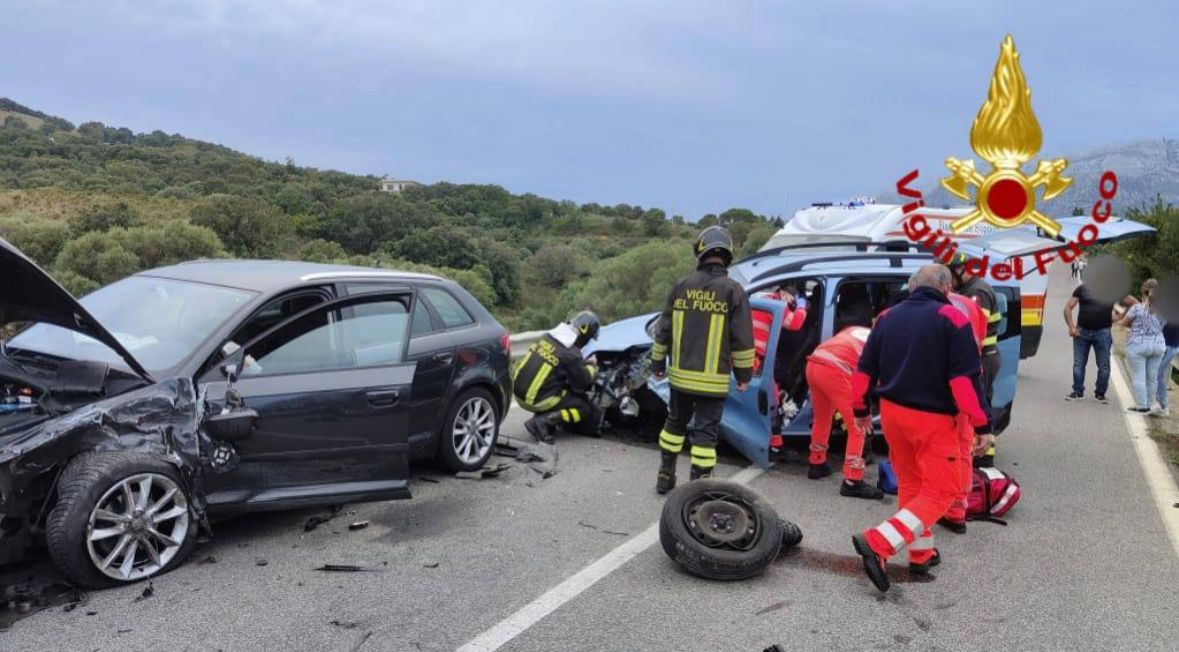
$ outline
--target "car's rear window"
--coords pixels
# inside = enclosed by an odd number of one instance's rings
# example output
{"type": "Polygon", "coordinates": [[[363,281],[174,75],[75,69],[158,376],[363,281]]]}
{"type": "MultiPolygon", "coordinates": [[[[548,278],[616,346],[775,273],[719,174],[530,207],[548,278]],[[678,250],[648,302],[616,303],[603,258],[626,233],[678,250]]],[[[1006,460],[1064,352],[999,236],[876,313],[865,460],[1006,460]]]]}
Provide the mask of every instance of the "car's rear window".
{"type": "Polygon", "coordinates": [[[444,290],[436,288],[425,288],[421,291],[428,299],[446,328],[453,328],[473,324],[475,320],[454,296],[444,290]]]}

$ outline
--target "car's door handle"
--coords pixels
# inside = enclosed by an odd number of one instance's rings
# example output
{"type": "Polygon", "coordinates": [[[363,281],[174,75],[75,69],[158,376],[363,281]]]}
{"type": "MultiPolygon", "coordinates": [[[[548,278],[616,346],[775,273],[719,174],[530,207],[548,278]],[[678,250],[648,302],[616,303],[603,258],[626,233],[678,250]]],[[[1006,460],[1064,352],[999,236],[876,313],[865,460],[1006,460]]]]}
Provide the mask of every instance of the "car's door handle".
{"type": "Polygon", "coordinates": [[[445,365],[451,363],[454,359],[454,354],[450,352],[440,352],[436,353],[432,356],[433,360],[445,365]]]}
{"type": "Polygon", "coordinates": [[[400,391],[395,389],[390,390],[382,390],[370,391],[366,393],[366,397],[370,406],[377,407],[383,407],[392,406],[398,403],[400,399],[400,391]]]}

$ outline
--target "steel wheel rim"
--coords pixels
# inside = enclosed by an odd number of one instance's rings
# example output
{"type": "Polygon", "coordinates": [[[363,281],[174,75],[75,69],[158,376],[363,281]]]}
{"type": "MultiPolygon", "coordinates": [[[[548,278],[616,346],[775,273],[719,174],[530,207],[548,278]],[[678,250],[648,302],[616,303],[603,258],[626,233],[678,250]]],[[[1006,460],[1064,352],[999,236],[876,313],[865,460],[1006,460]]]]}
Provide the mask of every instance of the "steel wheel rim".
{"type": "Polygon", "coordinates": [[[457,412],[452,428],[452,447],[459,460],[466,464],[472,464],[481,461],[491,449],[494,442],[496,427],[495,409],[485,397],[474,397],[464,402],[457,412]]]}
{"type": "Polygon", "coordinates": [[[91,511],[86,530],[87,549],[94,567],[111,579],[128,582],[152,576],[165,567],[178,553],[187,537],[191,523],[186,495],[177,482],[164,475],[156,473],[140,473],[120,480],[104,493],[91,511]]]}
{"type": "Polygon", "coordinates": [[[725,491],[704,492],[687,503],[683,510],[684,522],[692,536],[700,543],[711,548],[745,551],[752,549],[758,542],[763,529],[756,509],[742,497],[725,491]]]}

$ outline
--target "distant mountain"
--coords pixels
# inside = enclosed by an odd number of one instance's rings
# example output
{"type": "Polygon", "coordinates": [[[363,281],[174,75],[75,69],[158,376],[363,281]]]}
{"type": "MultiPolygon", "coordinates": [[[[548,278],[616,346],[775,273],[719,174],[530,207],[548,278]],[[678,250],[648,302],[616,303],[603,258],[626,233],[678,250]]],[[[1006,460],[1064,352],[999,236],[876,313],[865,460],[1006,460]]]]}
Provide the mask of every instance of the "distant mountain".
{"type": "MultiPolygon", "coordinates": [[[[1076,206],[1088,211],[1098,196],[1097,186],[1102,173],[1107,170],[1115,171],[1119,180],[1119,189],[1114,204],[1115,213],[1122,214],[1129,208],[1152,204],[1157,194],[1165,200],[1179,205],[1179,140],[1159,138],[1125,144],[1100,146],[1067,156],[1069,164],[1066,175],[1075,179],[1069,189],[1053,200],[1039,203],[1040,211],[1055,217],[1069,216],[1076,206]]],[[[945,177],[945,169],[923,170],[920,178],[929,185],[921,184],[927,205],[938,207],[945,205],[959,206],[965,203],[945,190],[932,176],[945,177]]],[[[900,197],[892,189],[880,196],[882,202],[900,202],[900,197]]],[[[976,157],[976,165],[983,171],[988,169],[987,164],[976,157]]]]}

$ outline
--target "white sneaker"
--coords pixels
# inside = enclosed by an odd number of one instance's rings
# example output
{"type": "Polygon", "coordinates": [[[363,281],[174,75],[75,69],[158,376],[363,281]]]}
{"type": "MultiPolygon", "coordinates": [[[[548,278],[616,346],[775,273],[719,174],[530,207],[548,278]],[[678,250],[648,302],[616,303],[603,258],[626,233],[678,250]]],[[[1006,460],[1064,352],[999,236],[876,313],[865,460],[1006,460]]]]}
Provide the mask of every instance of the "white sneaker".
{"type": "Polygon", "coordinates": [[[1169,417],[1170,415],[1169,408],[1162,408],[1156,407],[1150,412],[1151,416],[1160,417],[1169,417]]]}

